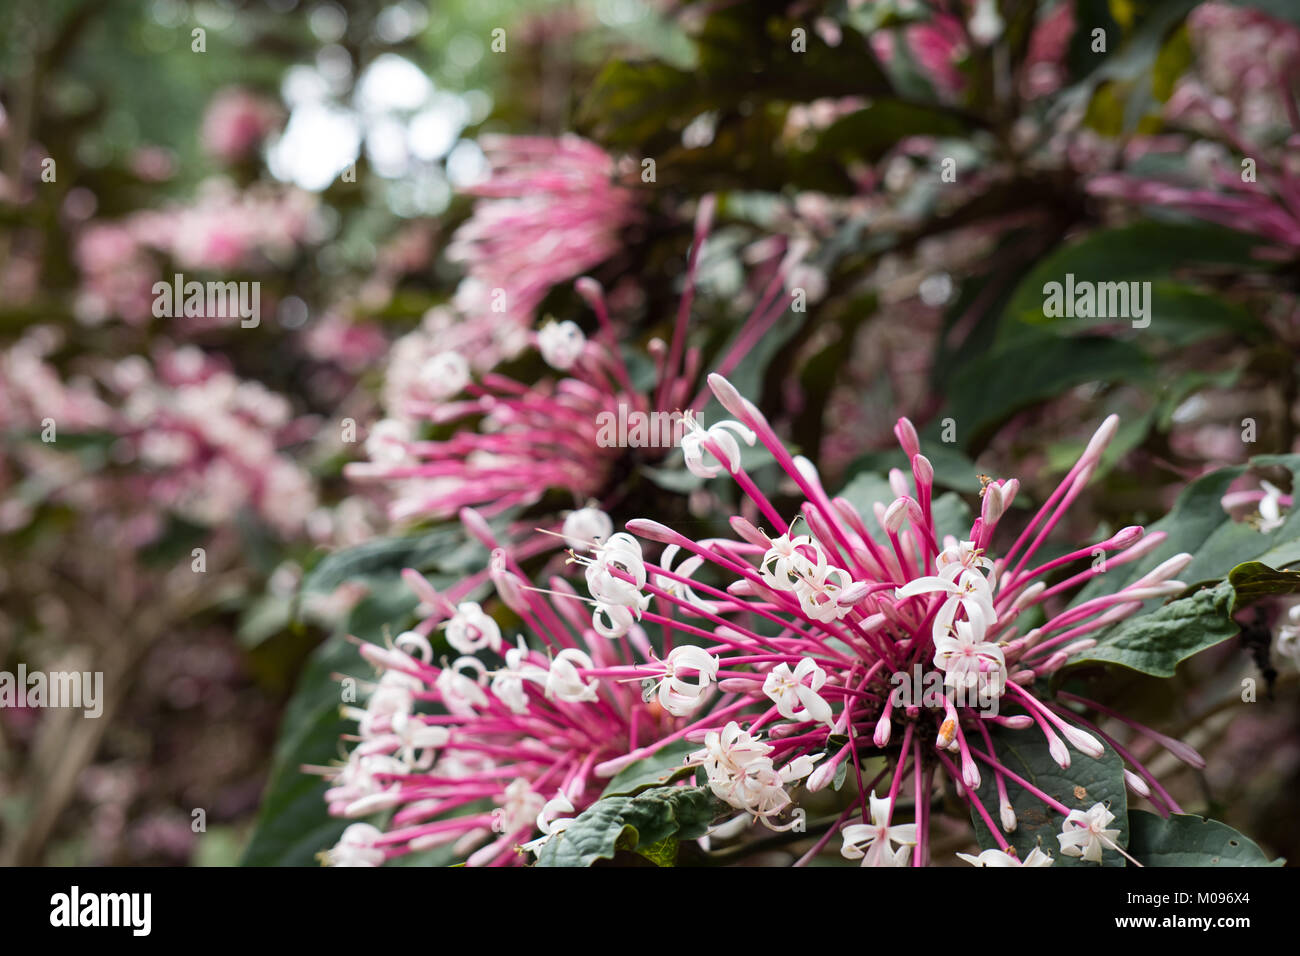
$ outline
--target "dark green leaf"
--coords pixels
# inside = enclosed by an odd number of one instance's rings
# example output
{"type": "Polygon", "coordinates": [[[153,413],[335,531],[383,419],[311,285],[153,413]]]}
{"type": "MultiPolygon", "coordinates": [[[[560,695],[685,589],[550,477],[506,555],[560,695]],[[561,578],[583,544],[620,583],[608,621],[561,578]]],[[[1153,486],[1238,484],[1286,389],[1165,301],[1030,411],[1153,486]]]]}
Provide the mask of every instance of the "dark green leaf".
{"type": "Polygon", "coordinates": [[[682,765],[686,755],[699,749],[697,745],[682,740],[664,747],[652,756],[636,762],[625,768],[612,778],[602,793],[602,797],[635,795],[645,790],[669,785],[694,774],[695,768],[682,765]]]}
{"type": "Polygon", "coordinates": [[[1256,560],[1236,566],[1229,574],[1228,579],[1235,591],[1234,611],[1268,596],[1300,592],[1300,572],[1290,571],[1279,571],[1256,560]]]}
{"type": "MultiPolygon", "coordinates": [[[[1097,802],[1103,803],[1116,818],[1108,827],[1120,830],[1119,844],[1128,845],[1127,801],[1122,760],[1108,747],[1101,758],[1089,758],[1070,747],[1071,765],[1063,770],[1051,758],[1044,735],[1037,729],[1013,730],[997,727],[991,730],[996,757],[1003,765],[1070,809],[1088,810],[1097,802]]],[[[1096,866],[1061,853],[1058,838],[1065,818],[1014,781],[1007,778],[1007,793],[1017,817],[1017,830],[1003,835],[1016,849],[1022,861],[1036,845],[1054,857],[1056,866],[1096,866]]],[[[998,794],[992,770],[981,763],[981,784],[977,796],[993,821],[1000,825],[998,794]]],[[[981,849],[997,848],[997,844],[978,812],[972,809],[972,820],[981,849]]],[[[1103,866],[1124,866],[1126,861],[1114,850],[1106,850],[1103,854],[1103,866]]]]}
{"type": "Polygon", "coordinates": [[[1227,825],[1191,814],[1175,814],[1166,819],[1145,811],[1133,810],[1129,814],[1130,833],[1129,850],[1138,861],[1149,867],[1263,867],[1284,865],[1284,860],[1271,861],[1259,846],[1227,825]]]}
{"type": "Polygon", "coordinates": [[[1230,583],[1225,582],[1211,588],[1202,588],[1191,595],[1169,603],[1150,613],[1131,618],[1106,633],[1096,646],[1071,659],[1071,666],[1086,663],[1113,663],[1159,677],[1172,677],[1179,662],[1198,652],[1235,636],[1241,628],[1230,618],[1236,594],[1230,583]]]}
{"type": "Polygon", "coordinates": [[[695,839],[703,835],[712,821],[724,808],[708,789],[694,787],[662,787],[645,791],[635,796],[616,796],[603,798],[587,809],[563,830],[544,845],[538,857],[537,866],[586,867],[601,859],[614,859],[617,850],[653,846],[667,839],[684,840],[695,839]]]}

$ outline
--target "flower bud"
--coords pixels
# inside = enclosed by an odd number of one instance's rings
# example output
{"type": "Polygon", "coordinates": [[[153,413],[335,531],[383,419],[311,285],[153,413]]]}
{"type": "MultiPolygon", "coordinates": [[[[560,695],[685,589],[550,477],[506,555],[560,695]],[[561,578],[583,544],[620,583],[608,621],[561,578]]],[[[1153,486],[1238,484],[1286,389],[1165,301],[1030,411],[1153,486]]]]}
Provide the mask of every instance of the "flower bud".
{"type": "Polygon", "coordinates": [[[894,432],[905,454],[910,458],[919,454],[920,450],[919,439],[914,426],[907,417],[901,417],[894,427],[894,432]]]}
{"type": "Polygon", "coordinates": [[[1090,440],[1080,460],[1080,464],[1086,463],[1090,465],[1095,465],[1118,430],[1120,421],[1118,415],[1112,414],[1106,418],[1090,440]]]}
{"type": "Polygon", "coordinates": [[[1104,746],[1093,736],[1075,727],[1066,725],[1059,728],[1062,734],[1075,748],[1089,757],[1100,758],[1105,752],[1104,746]]]}
{"type": "Polygon", "coordinates": [[[494,533],[488,523],[479,512],[471,508],[465,507],[460,509],[458,515],[462,525],[468,533],[482,544],[490,551],[499,546],[494,533]]]}
{"type": "Polygon", "coordinates": [[[1150,797],[1151,791],[1145,780],[1130,770],[1126,769],[1123,771],[1126,784],[1130,790],[1139,796],[1144,797],[1150,797]]]}
{"type": "Polygon", "coordinates": [[[890,710],[886,708],[876,725],[873,737],[873,741],[876,747],[882,748],[888,745],[891,735],[892,728],[890,710]]]}
{"type": "Polygon", "coordinates": [[[892,534],[897,534],[906,521],[908,514],[908,504],[910,499],[903,497],[898,497],[885,511],[882,523],[886,530],[892,534]]]}
{"type": "Polygon", "coordinates": [[[913,476],[918,488],[932,486],[934,479],[934,470],[932,464],[926,456],[918,454],[912,458],[912,466],[913,476]]]}
{"type": "Polygon", "coordinates": [[[643,538],[662,543],[680,543],[683,539],[681,535],[659,522],[643,518],[636,518],[627,522],[625,526],[629,532],[643,538]]]}
{"type": "Polygon", "coordinates": [[[1067,748],[1060,738],[1053,734],[1049,738],[1048,742],[1049,746],[1049,753],[1054,762],[1063,769],[1067,769],[1071,763],[1071,759],[1067,748]]]}
{"type": "Polygon", "coordinates": [[[1014,610],[1022,610],[1034,601],[1046,588],[1046,582],[1036,582],[1025,589],[1015,600],[1012,605],[1014,610]]]}

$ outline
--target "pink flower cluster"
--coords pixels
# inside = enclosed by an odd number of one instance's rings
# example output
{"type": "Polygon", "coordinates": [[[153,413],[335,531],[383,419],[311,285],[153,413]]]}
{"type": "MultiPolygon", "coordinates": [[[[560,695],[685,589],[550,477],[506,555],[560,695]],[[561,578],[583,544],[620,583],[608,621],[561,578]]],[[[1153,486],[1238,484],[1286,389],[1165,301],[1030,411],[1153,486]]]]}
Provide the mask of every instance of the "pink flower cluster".
{"type": "Polygon", "coordinates": [[[204,182],[194,202],[138,212],[116,222],[93,221],[81,231],[74,249],[82,283],[77,305],[78,316],[87,323],[97,323],[115,315],[133,324],[145,324],[153,313],[153,283],[173,279],[162,270],[165,261],[182,270],[228,275],[232,270],[264,271],[268,265],[287,265],[301,245],[314,241],[318,234],[318,200],[304,191],[263,184],[241,190],[228,180],[216,178],[204,182]]]}
{"type": "Polygon", "coordinates": [[[484,136],[480,142],[492,166],[488,179],[466,191],[487,200],[477,203],[471,217],[457,231],[447,249],[448,258],[464,267],[467,276],[457,297],[460,310],[476,322],[486,319],[524,329],[530,326],[544,297],[553,287],[578,277],[620,250],[620,231],[640,217],[640,202],[633,191],[620,183],[615,161],[597,146],[572,134],[558,138],[484,136]]]}
{"type": "Polygon", "coordinates": [[[249,157],[261,144],[265,138],[279,126],[284,117],[278,103],[239,87],[231,87],[219,91],[210,102],[203,118],[200,134],[201,144],[205,152],[226,164],[233,164],[249,157]]]}

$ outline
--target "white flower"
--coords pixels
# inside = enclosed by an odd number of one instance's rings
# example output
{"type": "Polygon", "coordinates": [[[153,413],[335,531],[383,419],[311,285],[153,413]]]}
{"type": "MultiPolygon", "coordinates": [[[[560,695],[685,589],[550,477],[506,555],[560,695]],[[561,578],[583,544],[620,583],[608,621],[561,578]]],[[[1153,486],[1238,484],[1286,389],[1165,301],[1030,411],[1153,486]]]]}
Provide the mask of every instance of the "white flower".
{"type": "Polygon", "coordinates": [[[517,778],[507,786],[500,809],[494,812],[494,829],[501,833],[512,834],[524,829],[530,829],[546,802],[542,795],[535,792],[525,778],[517,778]]]}
{"type": "Polygon", "coordinates": [[[690,760],[699,762],[705,771],[711,789],[716,796],[738,809],[750,810],[759,802],[765,802],[764,790],[770,785],[775,774],[769,755],[773,749],[741,729],[738,723],[730,721],[721,732],[709,731],[705,737],[705,748],[690,755],[690,760]]]}
{"type": "Polygon", "coordinates": [[[934,638],[935,653],[933,661],[936,667],[945,672],[945,686],[968,691],[977,687],[991,688],[999,697],[1005,688],[1006,668],[1004,651],[997,644],[983,641],[985,630],[983,620],[978,614],[969,620],[954,622],[948,633],[934,638]]]}
{"type": "Polygon", "coordinates": [[[356,708],[345,708],[344,715],[358,719],[360,734],[364,739],[385,731],[389,728],[394,717],[412,712],[415,700],[414,693],[423,686],[418,679],[401,671],[389,670],[382,674],[363,711],[356,708]]]}
{"type": "Polygon", "coordinates": [[[779,771],[774,766],[770,756],[772,748],[741,729],[733,720],[721,732],[711,731],[705,735],[705,749],[691,754],[689,759],[701,765],[705,771],[711,791],[720,799],[763,820],[771,829],[788,829],[794,822],[783,827],[775,826],[768,820],[791,803],[784,786],[811,773],[817,758],[805,755],[791,762],[779,771]]]}
{"type": "Polygon", "coordinates": [[[369,460],[377,462],[396,463],[404,461],[407,457],[406,443],[411,440],[410,428],[406,423],[393,419],[382,419],[370,427],[365,444],[365,450],[369,460]]]}
{"type": "Polygon", "coordinates": [[[597,683],[594,679],[584,684],[578,670],[583,669],[592,669],[594,665],[589,655],[576,648],[566,648],[558,653],[552,662],[546,681],[545,693],[548,698],[556,698],[568,703],[590,702],[597,700],[597,683]]]}
{"type": "Polygon", "coordinates": [[[802,611],[810,618],[822,622],[842,619],[852,611],[853,603],[841,603],[840,596],[854,584],[849,572],[835,566],[821,565],[814,569],[794,585],[794,593],[800,603],[802,611]]]}
{"type": "Polygon", "coordinates": [[[974,13],[968,22],[969,35],[981,46],[990,46],[1002,35],[1005,25],[998,11],[996,0],[976,0],[974,13]]]}
{"type": "Polygon", "coordinates": [[[1286,523],[1281,511],[1282,506],[1281,501],[1282,493],[1280,489],[1268,482],[1261,480],[1260,484],[1266,495],[1259,503],[1258,508],[1261,520],[1258,525],[1258,530],[1263,533],[1267,533],[1277,529],[1286,523]]]}
{"type": "Polygon", "coordinates": [[[613,529],[612,521],[608,514],[596,507],[590,506],[570,512],[565,518],[562,529],[562,533],[568,547],[575,550],[585,550],[593,544],[597,544],[609,537],[613,529]]]}
{"type": "Polygon", "coordinates": [[[890,799],[877,799],[873,791],[870,796],[870,806],[871,824],[853,824],[844,827],[841,832],[843,843],[840,854],[847,859],[862,859],[862,866],[878,866],[901,867],[907,866],[911,855],[910,847],[915,846],[917,841],[915,824],[889,825],[892,808],[890,799]],[[899,844],[898,849],[893,848],[895,843],[899,844]]]}
{"type": "MultiPolygon", "coordinates": [[[[670,578],[657,573],[653,579],[655,585],[669,594],[673,595],[706,613],[715,613],[718,605],[700,598],[687,583],[670,578]]],[[[682,578],[689,578],[704,562],[703,556],[696,554],[686,559],[675,569],[671,566],[680,548],[676,543],[666,546],[660,558],[659,565],[665,572],[671,572],[682,578]]]]}
{"type": "Polygon", "coordinates": [[[410,770],[400,759],[384,754],[365,754],[358,748],[349,755],[347,762],[335,777],[334,784],[325,794],[330,806],[341,805],[343,815],[349,817],[363,817],[401,802],[401,783],[395,778],[407,775],[410,770]],[[383,781],[378,778],[382,775],[386,777],[383,781]]]}
{"type": "Polygon", "coordinates": [[[446,351],[433,356],[424,362],[419,371],[419,380],[425,392],[433,399],[440,400],[452,397],[464,389],[470,379],[469,363],[458,352],[446,351]]]}
{"type": "Polygon", "coordinates": [[[1068,856],[1081,857],[1088,862],[1102,863],[1103,848],[1119,849],[1116,841],[1121,831],[1104,827],[1116,818],[1099,801],[1086,811],[1072,810],[1064,821],[1062,832],[1057,837],[1060,844],[1061,852],[1068,856]]]}
{"type": "MultiPolygon", "coordinates": [[[[1280,627],[1278,631],[1277,642],[1277,649],[1279,653],[1292,659],[1300,667],[1300,626],[1293,624],[1288,624],[1280,627]]],[[[1296,608],[1292,608],[1293,618],[1296,608]]]]}
{"type": "Polygon", "coordinates": [[[536,839],[522,845],[521,849],[536,854],[555,835],[563,831],[574,820],[562,815],[574,813],[574,805],[564,793],[560,792],[557,796],[546,802],[536,818],[536,825],[543,835],[536,839]]]}
{"type": "Polygon", "coordinates": [[[597,603],[594,608],[592,621],[594,630],[603,637],[615,639],[625,636],[641,615],[641,607],[631,608],[626,606],[597,603]]]}
{"type": "Polygon", "coordinates": [[[502,641],[500,630],[495,620],[485,613],[477,602],[465,602],[457,605],[456,614],[445,624],[447,641],[461,654],[471,654],[485,647],[489,647],[495,652],[499,652],[502,641]]]}
{"type": "Polygon", "coordinates": [[[593,629],[606,638],[616,638],[624,636],[649,605],[650,598],[640,592],[648,580],[639,540],[624,532],[611,535],[592,549],[593,557],[581,560],[586,566],[585,575],[589,592],[594,599],[593,629]]]}
{"type": "Polygon", "coordinates": [[[983,555],[982,551],[975,548],[974,542],[967,540],[947,547],[936,557],[936,565],[942,571],[954,565],[960,568],[974,569],[979,567],[990,571],[993,567],[993,561],[983,555]]]}
{"type": "Polygon", "coordinates": [[[539,351],[547,364],[560,371],[568,371],[584,351],[586,340],[584,335],[576,323],[567,320],[562,322],[549,322],[539,330],[537,338],[539,351]]]}
{"type": "Polygon", "coordinates": [[[753,431],[741,423],[730,420],[723,420],[706,429],[700,426],[688,412],[686,419],[692,429],[681,437],[680,445],[683,451],[686,467],[693,474],[702,478],[716,477],[722,469],[719,465],[708,465],[704,463],[705,448],[702,443],[707,440],[716,445],[722,456],[721,462],[732,474],[739,468],[741,457],[737,436],[749,446],[754,446],[757,436],[753,431]]]}
{"type": "Polygon", "coordinates": [[[337,844],[325,854],[325,865],[340,867],[376,867],[382,865],[385,859],[384,851],[374,845],[383,833],[371,824],[356,823],[348,826],[341,835],[337,844]]]}
{"type": "Polygon", "coordinates": [[[948,595],[935,618],[933,632],[936,638],[949,632],[959,611],[964,610],[968,618],[981,617],[986,627],[996,622],[998,616],[993,603],[992,588],[987,579],[978,571],[954,561],[944,565],[938,576],[926,576],[915,579],[895,590],[895,598],[900,599],[936,592],[948,595]]]}
{"type": "Polygon", "coordinates": [[[585,575],[589,593],[598,603],[644,608],[648,600],[640,592],[648,580],[639,541],[624,531],[612,535],[593,549],[593,557],[586,560],[585,575]],[[622,572],[617,577],[615,571],[622,572]]]}
{"type": "Polygon", "coordinates": [[[449,667],[443,669],[436,680],[436,686],[441,700],[450,713],[459,716],[474,716],[477,712],[476,708],[482,708],[488,706],[488,699],[481,686],[486,682],[485,666],[475,657],[464,656],[456,659],[449,667]],[[466,669],[477,672],[477,676],[472,678],[461,672],[466,669]]]}
{"type": "Polygon", "coordinates": [[[528,698],[524,684],[527,680],[542,685],[547,681],[547,669],[528,662],[529,650],[521,634],[517,639],[517,647],[507,650],[505,655],[506,667],[495,672],[491,686],[492,693],[501,700],[516,714],[523,714],[528,712],[528,698]]]}
{"type": "Polygon", "coordinates": [[[774,539],[768,538],[770,546],[758,568],[760,575],[769,586],[777,590],[791,590],[803,579],[826,565],[826,558],[820,547],[807,535],[791,538],[788,533],[774,539]]]}
{"type": "Polygon", "coordinates": [[[787,663],[777,664],[766,676],[763,686],[764,693],[775,703],[780,714],[790,720],[812,720],[820,723],[833,724],[833,715],[829,704],[817,693],[826,681],[826,672],[810,658],[805,657],[798,664],[792,673],[787,663]]]}
{"type": "Polygon", "coordinates": [[[1051,867],[1054,863],[1053,858],[1038,847],[1034,847],[1022,862],[1016,856],[998,849],[991,848],[983,851],[977,855],[973,855],[961,853],[956,854],[959,858],[972,865],[978,867],[1051,867]]]}
{"type": "Polygon", "coordinates": [[[392,724],[393,733],[392,738],[397,747],[396,756],[411,768],[417,770],[428,770],[434,762],[435,750],[446,745],[450,737],[450,732],[445,726],[426,724],[418,715],[400,714],[393,719],[392,724]]]}
{"type": "Polygon", "coordinates": [[[659,682],[658,696],[661,706],[673,716],[686,716],[695,710],[702,702],[704,693],[716,678],[720,661],[698,646],[682,645],[671,650],[665,662],[666,676],[659,682]],[[696,671],[694,681],[681,676],[683,670],[692,670],[696,671]]]}

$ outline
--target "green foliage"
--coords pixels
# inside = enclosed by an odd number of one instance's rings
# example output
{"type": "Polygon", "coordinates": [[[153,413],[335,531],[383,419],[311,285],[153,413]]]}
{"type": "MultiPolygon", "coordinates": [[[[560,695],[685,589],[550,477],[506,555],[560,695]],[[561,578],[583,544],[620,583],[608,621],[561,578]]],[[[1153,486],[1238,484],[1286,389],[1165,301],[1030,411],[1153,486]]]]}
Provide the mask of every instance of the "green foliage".
{"type": "Polygon", "coordinates": [[[706,788],[669,786],[645,790],[634,796],[612,796],[603,798],[582,813],[562,831],[545,844],[538,857],[537,866],[587,867],[599,860],[612,860],[618,850],[639,850],[661,866],[663,860],[675,859],[675,852],[669,853],[664,841],[678,842],[703,836],[711,822],[725,807],[706,788]]]}
{"type": "MultiPolygon", "coordinates": [[[[1128,833],[1127,798],[1121,758],[1108,747],[1100,758],[1090,758],[1069,747],[1071,762],[1069,768],[1061,769],[1052,758],[1045,737],[1036,727],[1017,731],[995,726],[990,732],[996,756],[1004,766],[1070,809],[1087,810],[1100,801],[1116,818],[1109,826],[1120,831],[1119,843],[1127,847],[1128,833]]],[[[1055,866],[1093,866],[1098,865],[1061,854],[1057,838],[1065,818],[1045,806],[1039,798],[1011,779],[1007,779],[1007,793],[1017,817],[1017,827],[1011,834],[1002,834],[1016,849],[1021,861],[1037,846],[1055,858],[1055,866]]],[[[992,769],[981,764],[981,786],[975,795],[995,823],[1000,823],[998,794],[992,769]]],[[[972,822],[982,850],[999,847],[977,810],[972,809],[972,822]]],[[[1114,850],[1104,850],[1102,866],[1125,866],[1126,860],[1114,850]]]]}
{"type": "Polygon", "coordinates": [[[686,755],[699,749],[697,745],[684,741],[680,741],[663,747],[656,753],[625,768],[612,778],[602,793],[602,797],[621,796],[634,796],[648,789],[670,785],[694,775],[695,767],[682,766],[686,755]]]}
{"type": "Polygon", "coordinates": [[[1180,662],[1198,652],[1235,636],[1240,630],[1230,615],[1236,595],[1232,585],[1226,582],[1212,588],[1203,588],[1188,597],[1177,600],[1150,613],[1131,618],[1105,634],[1096,646],[1071,659],[1071,667],[1094,663],[1113,663],[1159,677],[1172,677],[1180,662]]]}
{"type": "Polygon", "coordinates": [[[1166,819],[1142,810],[1132,810],[1129,815],[1130,835],[1128,849],[1139,862],[1148,867],[1259,867],[1282,866],[1285,860],[1272,860],[1252,841],[1225,824],[1190,814],[1173,814],[1166,819]]]}

